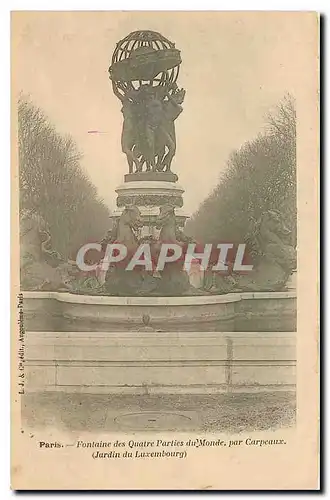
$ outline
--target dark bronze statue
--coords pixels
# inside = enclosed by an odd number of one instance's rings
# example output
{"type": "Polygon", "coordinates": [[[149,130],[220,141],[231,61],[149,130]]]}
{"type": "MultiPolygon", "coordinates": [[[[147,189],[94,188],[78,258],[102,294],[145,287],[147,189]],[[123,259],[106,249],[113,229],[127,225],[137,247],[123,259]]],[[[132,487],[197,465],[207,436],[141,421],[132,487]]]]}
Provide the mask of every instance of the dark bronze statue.
{"type": "Polygon", "coordinates": [[[178,87],[176,83],[181,62],[180,53],[171,42],[158,33],[150,31],[141,31],[132,33],[118,44],[113,56],[109,72],[114,94],[122,103],[122,111],[124,119],[121,140],[122,150],[126,155],[129,167],[129,174],[145,171],[162,172],[170,172],[172,161],[176,151],[175,121],[182,111],[182,105],[186,92],[178,87]]]}
{"type": "Polygon", "coordinates": [[[67,261],[56,251],[52,249],[50,231],[42,217],[32,211],[26,210],[21,214],[20,221],[20,264],[21,284],[22,290],[35,290],[42,291],[46,290],[50,291],[55,290],[71,290],[71,283],[74,279],[74,274],[76,270],[75,262],[67,261]]]}
{"type": "Polygon", "coordinates": [[[254,270],[250,276],[240,276],[237,285],[241,290],[266,291],[274,291],[283,290],[287,281],[292,273],[296,268],[297,263],[296,258],[296,251],[291,241],[291,231],[287,228],[279,211],[273,209],[263,213],[259,220],[255,222],[254,228],[251,233],[247,236],[247,243],[254,252],[255,264],[254,270]]]}
{"type": "Polygon", "coordinates": [[[245,275],[238,274],[234,272],[228,276],[209,270],[205,274],[204,288],[212,293],[217,294],[239,291],[279,291],[284,290],[287,282],[292,273],[296,270],[296,250],[291,241],[291,231],[287,228],[279,211],[273,209],[264,212],[258,220],[254,220],[251,227],[246,236],[246,241],[248,250],[253,260],[253,268],[252,272],[245,275]]]}

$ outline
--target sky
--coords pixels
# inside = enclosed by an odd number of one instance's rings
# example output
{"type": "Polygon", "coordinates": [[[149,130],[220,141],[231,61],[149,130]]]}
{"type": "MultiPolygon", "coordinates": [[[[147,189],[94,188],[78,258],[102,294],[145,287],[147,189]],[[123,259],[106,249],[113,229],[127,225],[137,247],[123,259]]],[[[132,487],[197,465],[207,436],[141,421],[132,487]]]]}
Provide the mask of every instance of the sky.
{"type": "Polygon", "coordinates": [[[179,184],[185,189],[184,200],[185,213],[192,214],[217,184],[231,152],[264,130],[266,116],[288,92],[294,95],[303,77],[299,64],[299,53],[307,47],[301,43],[309,24],[303,14],[264,12],[259,13],[219,12],[29,12],[14,14],[12,33],[13,67],[12,75],[14,92],[27,94],[46,114],[59,132],[71,134],[83,156],[82,165],[97,188],[100,195],[111,209],[115,208],[115,188],[123,182],[123,177],[128,169],[125,156],[121,151],[120,141],[122,125],[121,103],[113,94],[108,75],[108,69],[116,43],[132,31],[146,29],[159,32],[172,41],[181,52],[182,62],[177,84],[186,90],[183,112],[176,121],[177,151],[171,168],[179,177],[179,184]],[[89,134],[89,130],[99,130],[101,134],[89,134]]]}

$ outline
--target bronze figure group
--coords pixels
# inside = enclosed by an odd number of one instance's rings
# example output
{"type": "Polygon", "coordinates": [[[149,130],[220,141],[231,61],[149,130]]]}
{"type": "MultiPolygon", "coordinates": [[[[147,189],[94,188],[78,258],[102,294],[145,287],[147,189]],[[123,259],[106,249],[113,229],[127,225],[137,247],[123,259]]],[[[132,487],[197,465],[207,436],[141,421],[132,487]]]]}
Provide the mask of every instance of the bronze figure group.
{"type": "Polygon", "coordinates": [[[129,173],[144,172],[169,172],[176,150],[175,121],[182,111],[182,105],[185,95],[185,89],[179,89],[176,82],[178,75],[178,69],[181,62],[180,52],[174,48],[174,44],[155,32],[134,32],[130,37],[118,43],[109,72],[114,94],[122,103],[122,112],[124,117],[121,142],[122,150],[126,155],[129,167],[129,173]]]}

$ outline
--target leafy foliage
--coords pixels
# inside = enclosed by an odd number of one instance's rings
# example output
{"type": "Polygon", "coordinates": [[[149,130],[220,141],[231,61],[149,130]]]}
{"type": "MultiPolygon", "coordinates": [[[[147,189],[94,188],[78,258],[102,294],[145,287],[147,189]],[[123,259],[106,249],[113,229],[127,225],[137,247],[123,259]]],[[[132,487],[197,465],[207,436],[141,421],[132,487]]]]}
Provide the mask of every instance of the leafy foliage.
{"type": "Polygon", "coordinates": [[[109,211],[105,204],[97,196],[97,190],[80,166],[81,157],[72,138],[59,134],[42,111],[27,98],[21,97],[18,103],[19,178],[20,186],[20,213],[25,210],[29,210],[43,218],[49,228],[52,239],[52,246],[66,258],[73,256],[79,247],[88,241],[97,241],[103,236],[109,225],[109,211]]]}
{"type": "Polygon", "coordinates": [[[264,211],[271,209],[276,209],[280,211],[287,225],[292,231],[293,244],[296,239],[296,120],[295,103],[291,96],[287,95],[277,107],[276,112],[267,116],[267,127],[265,133],[261,134],[255,139],[246,143],[230,156],[227,167],[219,183],[209,197],[203,202],[186,227],[187,232],[198,240],[210,242],[229,242],[238,243],[244,240],[255,220],[259,218],[264,211]]]}

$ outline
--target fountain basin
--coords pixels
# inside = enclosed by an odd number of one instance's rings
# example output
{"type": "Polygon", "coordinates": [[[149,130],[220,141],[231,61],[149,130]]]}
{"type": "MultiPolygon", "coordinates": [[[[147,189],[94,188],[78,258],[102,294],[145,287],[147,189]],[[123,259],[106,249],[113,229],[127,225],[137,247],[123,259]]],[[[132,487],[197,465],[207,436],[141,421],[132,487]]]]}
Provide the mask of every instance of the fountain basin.
{"type": "Polygon", "coordinates": [[[77,295],[63,292],[36,292],[28,291],[23,293],[24,301],[24,320],[26,330],[41,331],[127,331],[145,329],[141,318],[146,314],[150,319],[149,329],[168,331],[254,331],[260,330],[279,331],[294,331],[296,326],[296,295],[295,291],[277,292],[256,292],[234,293],[222,295],[167,297],[125,297],[77,295]]]}
{"type": "Polygon", "coordinates": [[[294,391],[296,362],[295,347],[296,295],[293,291],[283,292],[272,292],[238,293],[223,295],[172,297],[123,297],[85,296],[59,292],[23,292],[24,327],[26,331],[26,391],[42,392],[46,391],[133,394],[187,394],[272,391],[294,391]],[[150,315],[150,325],[145,326],[142,321],[143,315],[150,315]]]}

